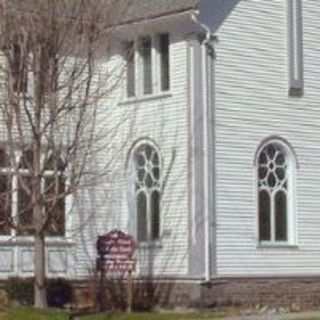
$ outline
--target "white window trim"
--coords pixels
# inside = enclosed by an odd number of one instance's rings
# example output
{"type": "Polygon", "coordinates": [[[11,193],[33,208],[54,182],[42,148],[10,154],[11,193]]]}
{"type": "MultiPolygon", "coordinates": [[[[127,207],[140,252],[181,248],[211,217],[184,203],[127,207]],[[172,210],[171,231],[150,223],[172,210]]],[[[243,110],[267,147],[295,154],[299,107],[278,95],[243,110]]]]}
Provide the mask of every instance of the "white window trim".
{"type": "Polygon", "coordinates": [[[254,161],[254,180],[255,184],[254,188],[255,192],[255,210],[256,224],[255,222],[257,248],[294,248],[298,247],[297,225],[296,194],[296,175],[298,166],[296,156],[291,146],[283,138],[273,137],[263,141],[257,149],[254,161]],[[259,180],[258,173],[258,162],[261,151],[269,144],[273,144],[273,143],[281,146],[285,152],[288,159],[288,168],[287,170],[289,186],[287,193],[287,241],[278,241],[274,240],[274,218],[271,217],[271,241],[260,241],[259,236],[260,236],[259,207],[259,191],[258,184],[259,180]]]}

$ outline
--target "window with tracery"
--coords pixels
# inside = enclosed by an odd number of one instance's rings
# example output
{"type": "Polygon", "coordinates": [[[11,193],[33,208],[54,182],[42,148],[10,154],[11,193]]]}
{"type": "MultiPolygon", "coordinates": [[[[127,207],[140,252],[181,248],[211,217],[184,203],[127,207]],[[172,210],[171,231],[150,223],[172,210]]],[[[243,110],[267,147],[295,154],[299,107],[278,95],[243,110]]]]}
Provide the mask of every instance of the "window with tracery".
{"type": "Polygon", "coordinates": [[[285,147],[282,142],[273,141],[269,143],[262,148],[258,155],[258,200],[259,222],[259,240],[262,242],[285,242],[289,241],[290,209],[291,206],[290,201],[292,189],[292,166],[291,159],[285,147]]]}
{"type": "Polygon", "coordinates": [[[161,174],[159,153],[157,151],[154,146],[148,143],[143,143],[134,150],[134,167],[135,175],[134,179],[135,189],[135,197],[136,213],[137,241],[144,242],[158,240],[160,236],[160,211],[161,189],[161,174]]]}

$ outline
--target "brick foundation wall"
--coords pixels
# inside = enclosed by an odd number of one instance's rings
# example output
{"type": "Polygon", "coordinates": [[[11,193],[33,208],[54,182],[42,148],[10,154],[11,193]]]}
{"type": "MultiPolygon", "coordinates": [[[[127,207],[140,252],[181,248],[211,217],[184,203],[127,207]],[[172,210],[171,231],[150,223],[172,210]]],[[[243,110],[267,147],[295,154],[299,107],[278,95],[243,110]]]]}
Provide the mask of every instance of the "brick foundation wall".
{"type": "MultiPolygon", "coordinates": [[[[191,282],[179,282],[172,280],[161,281],[155,280],[139,280],[133,282],[133,309],[141,311],[145,310],[149,310],[156,306],[159,306],[167,308],[182,307],[191,307],[200,306],[201,288],[200,284],[196,284],[191,282]]],[[[106,304],[107,308],[116,308],[125,309],[127,300],[127,282],[120,280],[107,280],[106,285],[106,304]]],[[[89,303],[94,304],[98,302],[94,298],[98,296],[99,288],[99,282],[91,283],[87,282],[73,282],[74,292],[74,303],[81,305],[89,303]]]]}
{"type": "MultiPolygon", "coordinates": [[[[133,303],[136,310],[147,310],[155,306],[169,307],[170,308],[176,307],[221,308],[230,307],[242,309],[245,308],[254,309],[266,307],[283,308],[294,311],[311,310],[320,308],[320,277],[259,277],[253,277],[249,278],[224,278],[214,279],[209,283],[203,283],[170,279],[166,280],[152,279],[154,280],[135,280],[133,286],[133,303]]],[[[81,282],[73,281],[74,293],[74,299],[80,304],[93,304],[98,291],[98,282],[90,283],[86,281],[81,282]]],[[[121,281],[107,281],[107,298],[109,307],[115,307],[126,308],[126,283],[121,281]]]]}
{"type": "Polygon", "coordinates": [[[216,279],[212,280],[210,284],[206,285],[202,285],[201,296],[203,307],[209,307],[238,306],[250,308],[254,308],[266,306],[275,307],[283,307],[294,311],[316,309],[320,307],[320,277],[304,277],[274,278],[234,278],[216,279]]]}
{"type": "MultiPolygon", "coordinates": [[[[133,286],[135,307],[140,310],[149,309],[155,306],[172,307],[223,308],[227,307],[255,309],[266,307],[284,308],[295,311],[318,309],[320,308],[320,277],[289,277],[285,278],[269,277],[259,278],[224,278],[214,279],[209,283],[202,284],[190,281],[160,280],[143,280],[135,281],[133,286]]],[[[81,305],[91,304],[94,305],[97,294],[98,286],[97,282],[81,281],[74,281],[73,286],[74,292],[73,296],[75,301],[81,305]]],[[[117,281],[113,283],[107,282],[108,291],[107,298],[110,307],[126,307],[126,282],[117,281]]],[[[6,295],[3,287],[5,282],[1,282],[0,287],[0,308],[8,303],[6,295]]]]}

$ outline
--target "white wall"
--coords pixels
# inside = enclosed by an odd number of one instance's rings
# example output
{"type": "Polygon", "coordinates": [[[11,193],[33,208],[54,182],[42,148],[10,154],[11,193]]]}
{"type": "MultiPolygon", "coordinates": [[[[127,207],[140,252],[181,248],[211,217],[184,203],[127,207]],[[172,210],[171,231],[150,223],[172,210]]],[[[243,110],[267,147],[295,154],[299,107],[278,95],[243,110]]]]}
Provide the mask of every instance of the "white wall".
{"type": "MultiPolygon", "coordinates": [[[[79,226],[80,220],[85,221],[88,217],[91,221],[74,233],[75,239],[75,252],[76,258],[74,266],[78,277],[86,275],[88,270],[92,269],[95,263],[96,254],[95,243],[97,235],[116,228],[133,232],[130,222],[133,209],[128,198],[128,191],[130,187],[129,178],[126,171],[126,163],[129,151],[133,143],[142,138],[149,138],[156,142],[160,150],[163,162],[163,175],[168,176],[161,204],[161,244],[152,250],[153,262],[153,274],[158,275],[185,275],[187,271],[188,227],[188,118],[187,101],[188,96],[187,79],[187,46],[183,35],[170,33],[170,92],[139,99],[126,99],[125,94],[124,83],[108,96],[101,106],[103,120],[100,127],[109,130],[112,126],[117,127],[115,135],[109,141],[108,135],[101,144],[105,144],[103,151],[95,156],[92,163],[95,168],[100,168],[110,162],[108,168],[104,168],[104,175],[97,177],[95,185],[80,192],[74,218],[75,225],[79,226]],[[124,117],[126,120],[118,121],[124,117]],[[119,121],[123,123],[118,126],[119,121]]],[[[138,249],[138,270],[146,273],[149,265],[148,258],[149,250],[138,249]]],[[[123,62],[120,55],[116,55],[112,58],[114,65],[123,62]]]]}
{"type": "Polygon", "coordinates": [[[216,45],[215,94],[216,121],[217,201],[217,276],[238,275],[305,275],[320,274],[320,171],[319,167],[320,159],[320,43],[318,18],[320,14],[320,6],[317,0],[303,0],[303,26],[305,94],[300,98],[288,98],[286,48],[286,1],[250,0],[239,2],[230,14],[216,29],[219,40],[216,45]],[[261,140],[273,135],[282,137],[290,143],[296,153],[299,166],[296,173],[296,202],[297,246],[288,248],[257,248],[257,212],[256,208],[254,155],[261,140]]]}

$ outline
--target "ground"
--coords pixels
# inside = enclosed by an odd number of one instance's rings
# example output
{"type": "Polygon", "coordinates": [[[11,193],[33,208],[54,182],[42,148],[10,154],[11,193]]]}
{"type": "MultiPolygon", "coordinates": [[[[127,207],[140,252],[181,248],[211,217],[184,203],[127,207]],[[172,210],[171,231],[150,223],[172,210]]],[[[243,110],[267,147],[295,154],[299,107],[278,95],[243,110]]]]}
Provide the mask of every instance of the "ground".
{"type": "MultiPolygon", "coordinates": [[[[189,312],[191,311],[183,312],[163,312],[141,313],[134,313],[128,314],[122,313],[110,313],[95,315],[84,316],[76,319],[83,320],[210,320],[208,319],[217,320],[320,320],[320,312],[291,313],[279,315],[280,314],[249,315],[251,316],[246,315],[235,317],[225,317],[221,314],[214,312],[203,312],[199,311],[189,312]]],[[[35,310],[31,308],[19,307],[15,307],[0,311],[0,320],[68,320],[69,318],[68,314],[64,312],[55,310],[41,311],[35,310]]]]}

